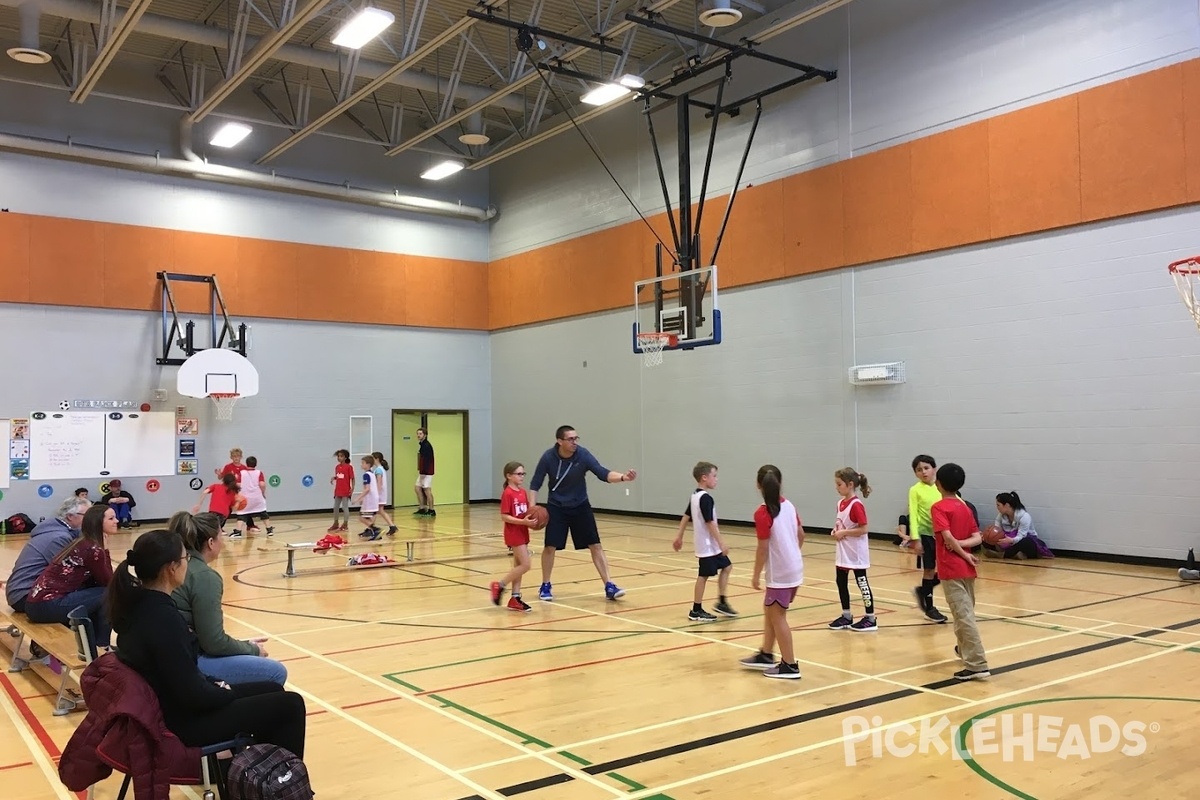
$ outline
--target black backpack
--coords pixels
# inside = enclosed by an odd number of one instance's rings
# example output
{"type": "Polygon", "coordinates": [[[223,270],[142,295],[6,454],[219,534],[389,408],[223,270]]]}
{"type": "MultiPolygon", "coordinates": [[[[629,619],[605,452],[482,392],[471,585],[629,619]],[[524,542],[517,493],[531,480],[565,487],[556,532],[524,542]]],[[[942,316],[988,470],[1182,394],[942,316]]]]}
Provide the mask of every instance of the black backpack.
{"type": "Polygon", "coordinates": [[[284,748],[269,744],[256,744],[236,754],[230,764],[227,780],[230,800],[311,800],[314,796],[307,770],[302,760],[284,748]]]}
{"type": "Polygon", "coordinates": [[[17,513],[4,520],[3,532],[9,534],[27,534],[31,532],[35,526],[34,521],[28,516],[22,513],[17,513]]]}

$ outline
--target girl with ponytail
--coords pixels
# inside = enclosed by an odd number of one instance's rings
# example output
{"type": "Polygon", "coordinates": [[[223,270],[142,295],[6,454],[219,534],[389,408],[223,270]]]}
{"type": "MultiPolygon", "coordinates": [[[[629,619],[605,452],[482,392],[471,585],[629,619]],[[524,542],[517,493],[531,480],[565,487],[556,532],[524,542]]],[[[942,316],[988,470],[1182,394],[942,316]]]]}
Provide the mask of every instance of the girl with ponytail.
{"type": "Polygon", "coordinates": [[[764,597],[764,627],[762,644],[759,652],[739,662],[744,668],[761,670],[767,678],[800,679],[801,675],[794,654],[792,634],[786,618],[787,610],[803,580],[803,564],[801,549],[804,539],[804,531],[795,507],[781,495],[782,477],[778,467],[767,464],[759,469],[756,482],[764,503],[754,513],[757,547],[751,587],[760,590],[760,580],[765,568],[766,586],[764,597]],[[780,661],[776,663],[773,653],[777,642],[780,650],[780,661]]]}

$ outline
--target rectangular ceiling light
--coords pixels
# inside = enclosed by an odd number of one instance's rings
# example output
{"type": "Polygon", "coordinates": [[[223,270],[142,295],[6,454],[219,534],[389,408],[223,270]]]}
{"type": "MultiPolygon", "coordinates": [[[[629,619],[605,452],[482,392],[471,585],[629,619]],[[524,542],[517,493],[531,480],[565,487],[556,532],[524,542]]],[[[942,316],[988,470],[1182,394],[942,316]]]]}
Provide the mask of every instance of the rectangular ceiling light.
{"type": "Polygon", "coordinates": [[[630,73],[621,76],[619,82],[621,85],[633,90],[640,90],[646,85],[646,81],[642,76],[630,73]]]}
{"type": "Polygon", "coordinates": [[[372,7],[366,7],[345,23],[331,40],[333,45],[354,50],[361,48],[394,23],[394,15],[387,11],[372,7]]]}
{"type": "Polygon", "coordinates": [[[428,180],[441,180],[462,170],[464,166],[461,162],[453,161],[445,161],[431,167],[421,174],[421,178],[428,180]]]}
{"type": "Polygon", "coordinates": [[[253,128],[245,124],[237,122],[228,122],[218,129],[210,141],[211,145],[224,148],[231,148],[235,146],[247,137],[251,132],[253,128]]]}
{"type": "Polygon", "coordinates": [[[602,106],[626,96],[631,93],[630,89],[617,83],[609,83],[598,86],[580,97],[580,101],[585,104],[596,106],[602,106]]]}

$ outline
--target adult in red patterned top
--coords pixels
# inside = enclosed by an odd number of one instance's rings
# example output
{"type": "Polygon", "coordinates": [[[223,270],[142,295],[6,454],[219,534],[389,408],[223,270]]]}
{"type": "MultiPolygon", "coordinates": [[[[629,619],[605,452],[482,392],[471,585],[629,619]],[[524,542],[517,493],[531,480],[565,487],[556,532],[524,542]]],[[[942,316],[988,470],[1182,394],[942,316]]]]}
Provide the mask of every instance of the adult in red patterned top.
{"type": "Polygon", "coordinates": [[[117,533],[118,523],[115,510],[105,505],[93,505],[83,516],[81,535],[58,553],[37,579],[26,600],[25,612],[32,622],[68,624],[67,613],[79,606],[84,606],[92,623],[97,647],[106,647],[110,645],[111,627],[104,609],[104,594],[113,574],[110,557],[106,547],[108,536],[117,533]]]}

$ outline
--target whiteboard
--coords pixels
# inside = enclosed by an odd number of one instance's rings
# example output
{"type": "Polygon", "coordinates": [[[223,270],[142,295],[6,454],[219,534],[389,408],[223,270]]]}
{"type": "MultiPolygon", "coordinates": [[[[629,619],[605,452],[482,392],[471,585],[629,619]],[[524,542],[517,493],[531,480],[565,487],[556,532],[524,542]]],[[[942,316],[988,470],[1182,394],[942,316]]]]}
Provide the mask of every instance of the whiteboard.
{"type": "Polygon", "coordinates": [[[175,417],[171,412],[126,413],[120,412],[56,412],[30,415],[30,477],[35,480],[78,479],[112,476],[123,477],[172,475],[175,471],[175,417]]]}

